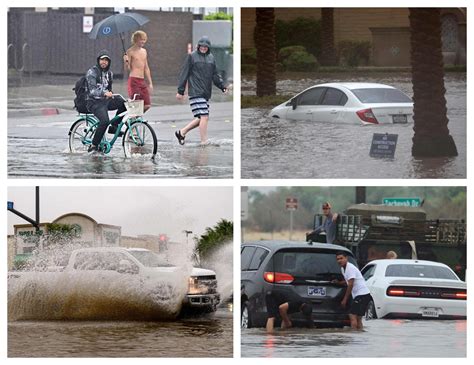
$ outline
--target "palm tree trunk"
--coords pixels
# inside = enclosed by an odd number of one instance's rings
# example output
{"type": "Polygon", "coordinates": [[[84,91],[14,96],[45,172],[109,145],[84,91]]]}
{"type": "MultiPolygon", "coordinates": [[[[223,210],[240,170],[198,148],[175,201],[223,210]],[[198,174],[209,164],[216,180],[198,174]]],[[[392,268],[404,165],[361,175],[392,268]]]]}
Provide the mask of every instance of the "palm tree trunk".
{"type": "Polygon", "coordinates": [[[416,157],[438,157],[457,156],[457,149],[453,139],[449,132],[445,94],[441,36],[441,22],[439,9],[421,8],[411,8],[409,17],[410,21],[411,45],[411,58],[414,106],[414,129],[415,133],[413,138],[412,155],[416,157]]]}
{"type": "Polygon", "coordinates": [[[337,58],[335,49],[334,44],[334,8],[321,8],[321,53],[320,57],[321,65],[326,66],[335,66],[337,63],[337,58]]]}
{"type": "Polygon", "coordinates": [[[276,91],[276,64],[275,29],[274,21],[275,23],[274,8],[256,8],[256,26],[255,33],[256,55],[257,68],[256,79],[257,96],[275,95],[276,91]]]}

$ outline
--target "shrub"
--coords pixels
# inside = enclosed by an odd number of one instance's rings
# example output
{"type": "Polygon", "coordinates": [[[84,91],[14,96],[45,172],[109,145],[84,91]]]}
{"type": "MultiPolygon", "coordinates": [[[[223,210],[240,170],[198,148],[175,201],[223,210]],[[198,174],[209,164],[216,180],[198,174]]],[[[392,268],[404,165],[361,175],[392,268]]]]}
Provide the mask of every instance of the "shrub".
{"type": "Polygon", "coordinates": [[[370,53],[371,45],[369,41],[341,41],[338,45],[338,52],[339,58],[341,65],[346,66],[356,67],[362,65],[368,65],[370,58],[370,53]]]}
{"type": "Polygon", "coordinates": [[[319,64],[315,56],[305,51],[297,51],[288,56],[283,62],[284,67],[288,71],[315,71],[319,68],[319,64]]]}
{"type": "Polygon", "coordinates": [[[290,55],[296,52],[306,52],[306,51],[305,47],[297,45],[298,46],[292,46],[284,47],[279,50],[278,56],[278,60],[281,62],[282,62],[287,59],[290,55]]]}
{"type": "Polygon", "coordinates": [[[320,20],[309,18],[300,17],[289,21],[276,20],[275,25],[275,33],[277,50],[288,46],[297,45],[303,46],[307,51],[317,57],[320,52],[320,20]]]}
{"type": "Polygon", "coordinates": [[[233,21],[233,15],[222,12],[218,12],[218,13],[211,14],[204,16],[204,20],[228,20],[233,21]]]}
{"type": "Polygon", "coordinates": [[[256,48],[249,48],[251,49],[246,49],[242,50],[241,55],[241,62],[243,65],[246,64],[256,64],[256,48]]]}

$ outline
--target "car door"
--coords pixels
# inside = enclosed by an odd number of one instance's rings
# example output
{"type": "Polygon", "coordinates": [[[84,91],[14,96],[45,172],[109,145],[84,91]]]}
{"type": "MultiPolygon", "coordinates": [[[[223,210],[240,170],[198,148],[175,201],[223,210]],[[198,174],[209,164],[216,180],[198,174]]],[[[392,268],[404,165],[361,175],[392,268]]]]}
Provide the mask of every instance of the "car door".
{"type": "Polygon", "coordinates": [[[323,94],[326,88],[324,87],[315,87],[310,89],[309,89],[304,92],[296,97],[296,108],[290,108],[287,114],[287,119],[294,120],[314,120],[313,113],[315,112],[323,94]]]}
{"type": "Polygon", "coordinates": [[[344,112],[345,108],[348,98],[346,94],[342,91],[335,88],[330,88],[329,86],[326,90],[317,108],[313,112],[313,121],[322,122],[328,122],[332,123],[343,119],[344,112]]]}

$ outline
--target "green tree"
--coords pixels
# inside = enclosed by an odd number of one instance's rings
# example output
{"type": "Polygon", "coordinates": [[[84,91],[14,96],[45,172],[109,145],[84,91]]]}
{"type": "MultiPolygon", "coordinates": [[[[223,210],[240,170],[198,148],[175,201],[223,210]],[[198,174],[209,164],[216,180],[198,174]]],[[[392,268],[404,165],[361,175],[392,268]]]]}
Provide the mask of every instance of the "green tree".
{"type": "Polygon", "coordinates": [[[227,242],[232,241],[233,239],[233,222],[228,220],[222,219],[213,227],[207,227],[205,233],[199,237],[194,237],[195,243],[195,248],[193,254],[193,259],[198,263],[205,260],[218,248],[227,242]]]}

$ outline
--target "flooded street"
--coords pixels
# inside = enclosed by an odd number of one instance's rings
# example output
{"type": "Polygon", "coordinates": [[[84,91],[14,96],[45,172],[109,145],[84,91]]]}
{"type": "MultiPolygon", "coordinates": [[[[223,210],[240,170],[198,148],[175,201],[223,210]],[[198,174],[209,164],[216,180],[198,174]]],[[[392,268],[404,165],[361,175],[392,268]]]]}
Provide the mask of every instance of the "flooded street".
{"type": "Polygon", "coordinates": [[[15,357],[232,357],[233,353],[232,318],[232,312],[227,308],[221,308],[213,316],[198,318],[192,318],[169,322],[89,321],[20,321],[8,323],[8,357],[15,357]]]}
{"type": "Polygon", "coordinates": [[[375,320],[365,323],[365,331],[361,333],[352,331],[347,328],[343,330],[315,329],[304,329],[296,328],[284,331],[276,330],[274,334],[266,334],[264,328],[259,328],[246,330],[242,329],[241,338],[241,357],[386,357],[466,357],[467,321],[421,321],[399,320],[375,320]]]}
{"type": "MultiPolygon", "coordinates": [[[[411,156],[413,125],[385,125],[365,126],[349,124],[333,125],[307,121],[291,121],[268,118],[269,109],[242,109],[241,133],[242,137],[242,178],[466,178],[466,78],[464,73],[447,73],[445,80],[446,94],[449,122],[448,127],[458,149],[458,156],[451,158],[432,158],[416,159],[411,156]],[[369,157],[370,146],[374,133],[398,134],[398,141],[394,159],[378,159],[369,157]]],[[[380,74],[368,73],[368,76],[354,77],[348,74],[322,74],[325,79],[282,80],[277,83],[277,94],[295,94],[312,85],[327,82],[376,82],[395,86],[412,97],[412,86],[409,74],[380,74]]],[[[255,94],[255,79],[243,79],[242,84],[242,95],[255,94]]]]}

